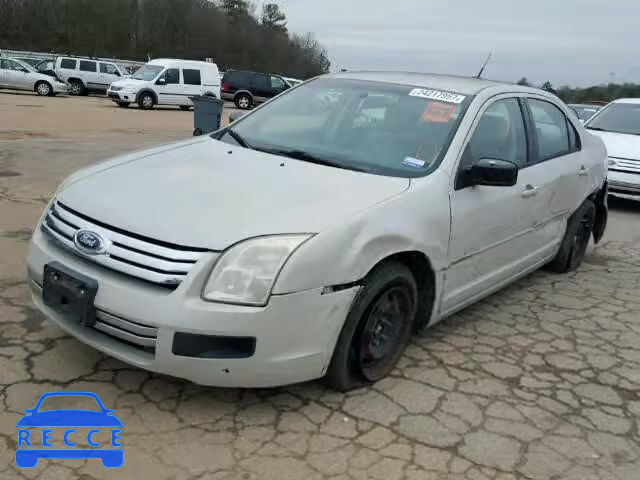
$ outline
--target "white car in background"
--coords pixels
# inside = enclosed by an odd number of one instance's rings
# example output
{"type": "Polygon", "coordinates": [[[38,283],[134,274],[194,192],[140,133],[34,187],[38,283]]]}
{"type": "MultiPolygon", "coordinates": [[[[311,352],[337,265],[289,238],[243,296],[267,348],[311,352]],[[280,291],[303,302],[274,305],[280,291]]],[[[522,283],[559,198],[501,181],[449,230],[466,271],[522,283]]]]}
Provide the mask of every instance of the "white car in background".
{"type": "Polygon", "coordinates": [[[66,83],[61,82],[55,78],[39,72],[32,66],[27,63],[17,59],[11,58],[0,58],[0,88],[33,91],[42,96],[52,96],[61,93],[67,93],[68,87],[66,83]]]}
{"type": "Polygon", "coordinates": [[[123,73],[119,66],[114,63],[87,58],[71,57],[58,57],[54,66],[54,71],[59,79],[69,84],[69,93],[73,95],[85,95],[92,92],[105,93],[111,83],[123,77],[123,73]]]}
{"type": "Polygon", "coordinates": [[[392,371],[408,343],[412,332],[432,325],[542,266],[561,273],[579,267],[591,237],[598,243],[606,228],[606,151],[601,139],[587,132],[559,98],[537,89],[466,78],[423,74],[350,72],[316,78],[288,91],[214,134],[127,155],[76,172],[59,187],[34,230],[27,259],[29,283],[36,306],[49,318],[83,342],[138,367],[209,385],[264,388],[323,377],[335,389],[347,390],[382,379],[392,371]],[[310,103],[324,108],[300,108],[310,103]]]}
{"type": "Polygon", "coordinates": [[[608,156],[608,174],[609,190],[611,194],[640,199],[640,99],[631,98],[613,101],[601,110],[586,123],[585,127],[592,133],[600,137],[606,145],[608,156]]]}
{"type": "Polygon", "coordinates": [[[184,110],[190,109],[194,103],[188,98],[192,96],[207,95],[220,98],[220,89],[221,81],[217,65],[209,62],[171,59],[156,59],[149,62],[128,78],[112,83],[106,94],[118,105],[125,108],[134,102],[142,109],[148,110],[157,105],[175,105],[184,110]]]}

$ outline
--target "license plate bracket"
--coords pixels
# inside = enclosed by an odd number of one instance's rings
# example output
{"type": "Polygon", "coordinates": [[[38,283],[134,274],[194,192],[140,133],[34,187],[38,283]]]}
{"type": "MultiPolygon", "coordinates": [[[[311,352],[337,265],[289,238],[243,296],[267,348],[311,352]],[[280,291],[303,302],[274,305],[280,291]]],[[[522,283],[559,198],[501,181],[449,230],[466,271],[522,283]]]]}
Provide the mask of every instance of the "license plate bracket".
{"type": "Polygon", "coordinates": [[[95,322],[95,311],[94,302],[98,287],[98,281],[74,271],[56,261],[45,265],[43,281],[43,302],[49,307],[68,318],[84,326],[93,326],[95,322]]]}

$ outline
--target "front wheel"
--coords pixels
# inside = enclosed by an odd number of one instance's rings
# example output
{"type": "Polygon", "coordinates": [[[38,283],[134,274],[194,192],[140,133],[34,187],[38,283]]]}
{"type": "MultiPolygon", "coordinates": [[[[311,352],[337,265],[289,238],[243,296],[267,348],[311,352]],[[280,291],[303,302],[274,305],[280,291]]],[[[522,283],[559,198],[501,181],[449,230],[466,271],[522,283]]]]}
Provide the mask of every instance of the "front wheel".
{"type": "Polygon", "coordinates": [[[85,91],[84,85],[79,81],[77,80],[73,80],[69,82],[69,93],[74,96],[79,96],[84,95],[85,91]]]}
{"type": "Polygon", "coordinates": [[[557,273],[565,273],[569,271],[577,269],[581,264],[585,256],[589,241],[593,231],[596,215],[596,209],[594,203],[590,200],[586,200],[583,203],[568,220],[566,232],[556,256],[545,268],[550,271],[557,273]]]}
{"type": "Polygon", "coordinates": [[[408,344],[415,321],[418,295],[416,282],[410,270],[405,266],[396,262],[387,262],[376,267],[367,277],[345,321],[324,380],[327,385],[339,391],[346,391],[380,380],[388,375],[396,365],[408,344]]]}
{"type": "Polygon", "coordinates": [[[153,109],[155,102],[154,96],[149,93],[143,93],[140,97],[138,101],[139,107],[144,110],[149,110],[153,109]]]}
{"type": "Polygon", "coordinates": [[[36,92],[39,96],[51,96],[53,91],[51,86],[48,82],[42,81],[41,81],[37,83],[35,88],[36,92]]]}

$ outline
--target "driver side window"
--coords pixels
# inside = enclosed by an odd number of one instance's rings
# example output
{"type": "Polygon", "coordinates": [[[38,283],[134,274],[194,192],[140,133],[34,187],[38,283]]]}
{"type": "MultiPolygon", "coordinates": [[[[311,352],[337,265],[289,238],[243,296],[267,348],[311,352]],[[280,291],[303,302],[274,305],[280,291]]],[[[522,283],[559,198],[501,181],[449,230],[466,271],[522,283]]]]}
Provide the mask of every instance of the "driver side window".
{"type": "Polygon", "coordinates": [[[463,167],[471,166],[481,159],[494,159],[510,161],[520,168],[524,168],[527,163],[527,144],[523,116],[517,98],[509,98],[496,101],[485,110],[480,119],[463,155],[463,167]]]}
{"type": "Polygon", "coordinates": [[[180,74],[178,69],[167,69],[161,78],[164,79],[166,84],[179,84],[180,82],[180,74]]]}

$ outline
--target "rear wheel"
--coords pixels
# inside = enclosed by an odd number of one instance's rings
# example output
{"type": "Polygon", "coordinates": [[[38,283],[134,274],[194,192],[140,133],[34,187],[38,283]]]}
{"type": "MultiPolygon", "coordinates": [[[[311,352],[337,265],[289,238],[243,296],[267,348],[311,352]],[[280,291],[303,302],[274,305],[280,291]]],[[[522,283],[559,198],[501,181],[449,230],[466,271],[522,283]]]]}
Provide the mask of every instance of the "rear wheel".
{"type": "Polygon", "coordinates": [[[550,271],[558,273],[564,273],[578,268],[581,264],[585,256],[589,241],[592,234],[596,216],[596,209],[594,204],[591,200],[586,200],[569,219],[566,232],[556,256],[545,268],[550,271]]]}
{"type": "Polygon", "coordinates": [[[85,94],[85,88],[83,84],[78,80],[73,80],[69,81],[69,93],[72,95],[76,96],[80,96],[85,94]]]}
{"type": "Polygon", "coordinates": [[[251,107],[252,103],[251,97],[247,94],[242,93],[238,95],[237,95],[234,101],[234,102],[238,108],[245,110],[249,109],[251,107]]]}
{"type": "Polygon", "coordinates": [[[417,304],[417,284],[410,270],[400,263],[388,262],[378,266],[369,274],[348,315],[339,337],[324,380],[330,387],[340,391],[346,391],[380,380],[389,374],[395,366],[409,342],[415,321],[417,304]]]}
{"type": "Polygon", "coordinates": [[[35,89],[36,93],[40,96],[51,96],[53,92],[53,90],[51,86],[48,82],[45,81],[41,81],[36,84],[35,89]]]}
{"type": "Polygon", "coordinates": [[[139,107],[144,110],[152,110],[155,104],[155,100],[154,96],[150,93],[142,93],[138,101],[139,107]]]}

